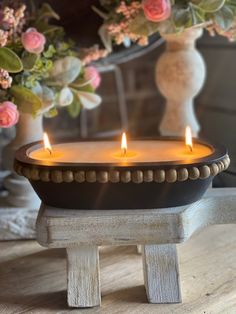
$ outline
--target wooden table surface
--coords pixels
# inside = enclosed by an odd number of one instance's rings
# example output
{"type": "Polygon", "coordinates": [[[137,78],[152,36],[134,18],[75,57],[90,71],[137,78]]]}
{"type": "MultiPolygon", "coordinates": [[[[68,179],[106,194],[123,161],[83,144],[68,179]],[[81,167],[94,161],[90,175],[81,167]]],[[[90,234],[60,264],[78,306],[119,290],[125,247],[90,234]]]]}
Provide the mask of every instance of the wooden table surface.
{"type": "Polygon", "coordinates": [[[104,247],[100,249],[102,296],[102,307],[90,309],[68,309],[66,302],[66,270],[65,249],[46,249],[41,247],[34,241],[0,242],[0,314],[18,314],[22,313],[45,314],[57,313],[61,314],[72,313],[122,313],[149,314],[153,313],[170,314],[174,313],[179,314],[191,313],[202,314],[236,314],[236,225],[223,225],[209,227],[185,243],[178,246],[183,303],[179,304],[151,305],[147,303],[143,282],[141,256],[136,253],[136,247],[104,247]]]}

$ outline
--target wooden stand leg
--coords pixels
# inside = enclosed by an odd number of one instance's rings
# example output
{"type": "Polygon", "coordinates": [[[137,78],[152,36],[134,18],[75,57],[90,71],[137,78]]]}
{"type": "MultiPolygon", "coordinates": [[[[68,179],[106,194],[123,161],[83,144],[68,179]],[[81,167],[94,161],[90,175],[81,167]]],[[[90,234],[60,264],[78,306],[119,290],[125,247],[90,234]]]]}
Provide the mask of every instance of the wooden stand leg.
{"type": "Polygon", "coordinates": [[[80,246],[71,248],[67,248],[67,265],[68,287],[68,305],[72,307],[91,307],[96,306],[101,304],[100,284],[99,271],[99,263],[98,246],[87,246],[80,246]]]}
{"type": "Polygon", "coordinates": [[[144,276],[145,285],[148,299],[150,303],[176,303],[181,302],[181,293],[179,285],[179,277],[178,262],[176,246],[175,244],[167,244],[165,245],[144,245],[142,249],[144,276]]]}
{"type": "Polygon", "coordinates": [[[142,245],[137,245],[137,252],[138,254],[142,254],[142,245]]]}

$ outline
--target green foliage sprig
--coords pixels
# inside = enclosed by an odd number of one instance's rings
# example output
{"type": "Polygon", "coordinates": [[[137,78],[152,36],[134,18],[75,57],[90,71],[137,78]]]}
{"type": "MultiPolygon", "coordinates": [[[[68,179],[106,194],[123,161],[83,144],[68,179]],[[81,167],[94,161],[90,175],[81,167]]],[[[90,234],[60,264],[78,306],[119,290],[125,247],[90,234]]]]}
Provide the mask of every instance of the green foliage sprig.
{"type": "Polygon", "coordinates": [[[42,5],[40,9],[26,7],[22,2],[19,6],[11,6],[10,1],[8,6],[5,0],[4,5],[0,6],[0,95],[0,101],[10,101],[15,104],[20,112],[32,114],[34,116],[39,114],[43,114],[48,117],[56,116],[58,108],[63,107],[67,107],[69,113],[73,118],[79,114],[81,106],[91,109],[100,104],[101,98],[95,94],[95,89],[91,80],[86,77],[86,69],[82,61],[79,57],[72,40],[66,40],[64,30],[61,26],[55,25],[50,21],[61,19],[57,13],[46,3],[42,5]],[[31,38],[28,38],[31,31],[31,38]]]}

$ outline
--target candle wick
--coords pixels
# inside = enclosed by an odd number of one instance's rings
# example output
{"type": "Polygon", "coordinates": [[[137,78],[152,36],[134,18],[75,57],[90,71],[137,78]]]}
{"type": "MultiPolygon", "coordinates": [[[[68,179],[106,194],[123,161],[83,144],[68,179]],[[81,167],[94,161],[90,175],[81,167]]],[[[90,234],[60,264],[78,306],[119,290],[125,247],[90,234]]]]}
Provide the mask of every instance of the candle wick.
{"type": "Polygon", "coordinates": [[[191,153],[193,152],[193,149],[191,145],[188,145],[188,147],[191,153]]]}
{"type": "Polygon", "coordinates": [[[123,148],[123,156],[126,156],[127,152],[127,149],[125,148],[123,148]]]}
{"type": "Polygon", "coordinates": [[[51,156],[52,154],[52,150],[49,148],[47,148],[47,152],[48,151],[51,156]]]}

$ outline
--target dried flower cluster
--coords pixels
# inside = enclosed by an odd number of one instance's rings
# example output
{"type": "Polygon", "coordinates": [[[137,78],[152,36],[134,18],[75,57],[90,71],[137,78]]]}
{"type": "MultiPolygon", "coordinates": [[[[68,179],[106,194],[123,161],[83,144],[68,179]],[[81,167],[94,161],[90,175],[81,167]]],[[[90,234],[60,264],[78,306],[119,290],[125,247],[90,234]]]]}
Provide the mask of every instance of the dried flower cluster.
{"type": "Polygon", "coordinates": [[[26,6],[22,3],[18,8],[14,9],[7,6],[0,9],[0,46],[2,47],[6,45],[9,42],[13,40],[16,41],[19,34],[21,34],[23,27],[25,23],[25,14],[26,6]]]}
{"type": "MultiPolygon", "coordinates": [[[[21,4],[18,9],[14,9],[7,6],[1,6],[0,9],[0,47],[4,47],[8,45],[10,43],[17,40],[17,38],[22,31],[23,26],[25,22],[24,14],[26,7],[24,4],[21,4]]],[[[10,87],[11,87],[12,82],[12,78],[6,70],[0,68],[0,86],[2,89],[6,89],[10,87]]]]}
{"type": "Polygon", "coordinates": [[[118,45],[126,42],[127,40],[128,39],[141,45],[147,45],[148,41],[148,36],[138,34],[132,31],[130,27],[131,21],[135,19],[135,18],[139,13],[142,8],[142,6],[140,2],[136,1],[131,2],[130,4],[126,4],[125,1],[121,1],[120,6],[116,7],[115,11],[117,15],[122,15],[123,19],[119,22],[112,22],[107,25],[107,30],[108,32],[112,37],[118,45]]]}
{"type": "Polygon", "coordinates": [[[85,49],[81,49],[80,53],[80,57],[84,65],[86,65],[94,61],[96,61],[102,58],[104,58],[108,55],[108,51],[105,49],[99,49],[98,45],[93,45],[95,46],[85,49]]]}
{"type": "Polygon", "coordinates": [[[8,89],[10,86],[11,88],[12,78],[6,70],[2,69],[0,69],[0,85],[2,89],[8,89]]]}
{"type": "Polygon", "coordinates": [[[101,36],[106,47],[112,41],[119,45],[123,43],[126,47],[128,41],[136,42],[141,45],[147,44],[149,36],[155,33],[179,33],[186,29],[195,26],[204,27],[209,30],[210,34],[219,34],[232,40],[236,39],[236,0],[144,0],[121,0],[119,1],[101,0],[101,4],[105,10],[99,14],[104,17],[104,24],[103,26],[106,30],[106,36],[101,36]]]}

